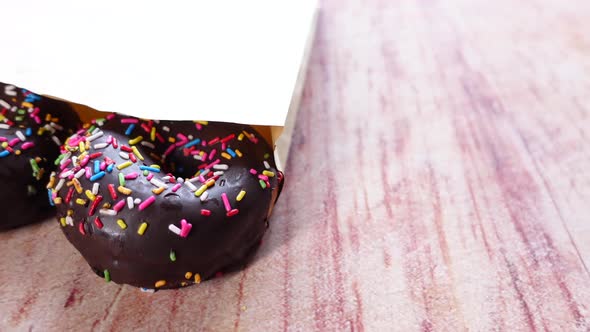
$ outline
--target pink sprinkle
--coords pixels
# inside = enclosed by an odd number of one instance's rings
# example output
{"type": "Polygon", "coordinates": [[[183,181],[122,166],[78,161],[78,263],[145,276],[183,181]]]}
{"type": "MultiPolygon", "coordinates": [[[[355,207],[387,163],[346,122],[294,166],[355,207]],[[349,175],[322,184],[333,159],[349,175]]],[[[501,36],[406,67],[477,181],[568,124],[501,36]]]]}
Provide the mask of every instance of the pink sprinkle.
{"type": "Polygon", "coordinates": [[[71,159],[67,159],[62,165],[61,163],[60,169],[63,170],[71,163],[71,159]]]}
{"type": "Polygon", "coordinates": [[[34,147],[34,143],[32,142],[26,142],[22,144],[22,147],[21,145],[22,150],[26,150],[30,148],[34,147]]]}
{"type": "Polygon", "coordinates": [[[37,107],[36,106],[30,116],[31,118],[38,114],[40,111],[41,110],[37,107]]]}
{"type": "Polygon", "coordinates": [[[196,125],[196,129],[199,130],[203,129],[202,128],[202,125],[198,123],[194,124],[196,125]]]}
{"type": "Polygon", "coordinates": [[[105,170],[107,166],[106,161],[105,163],[104,161],[100,163],[100,170],[103,171],[105,170]]]}
{"type": "Polygon", "coordinates": [[[115,116],[115,115],[116,114],[112,113],[106,116],[107,121],[108,120],[112,120],[115,116]]]}
{"type": "Polygon", "coordinates": [[[226,210],[228,213],[231,209],[231,205],[230,204],[227,196],[226,193],[222,193],[221,196],[226,210]]]}
{"type": "Polygon", "coordinates": [[[171,192],[176,192],[182,185],[179,183],[177,183],[177,184],[173,186],[171,190],[173,191],[171,192]]]}
{"type": "Polygon", "coordinates": [[[118,148],[118,143],[117,139],[113,137],[112,139],[112,143],[111,141],[113,148],[116,148],[114,149],[118,148]]]}
{"type": "Polygon", "coordinates": [[[11,140],[10,139],[9,146],[11,146],[12,147],[19,143],[21,141],[18,137],[16,138],[15,138],[11,140]]]}
{"type": "Polygon", "coordinates": [[[80,165],[81,166],[83,167],[87,165],[90,159],[91,158],[87,155],[81,160],[80,165]]]}
{"type": "Polygon", "coordinates": [[[222,143],[222,148],[221,146],[222,151],[227,149],[226,148],[226,146],[227,148],[226,143],[222,143]]]}
{"type": "Polygon", "coordinates": [[[121,211],[124,207],[126,204],[126,200],[124,199],[122,199],[113,206],[113,210],[115,210],[117,212],[121,211]]]}
{"type": "Polygon", "coordinates": [[[186,136],[184,134],[180,133],[179,133],[175,136],[180,140],[188,140],[186,136]]]}
{"type": "Polygon", "coordinates": [[[258,174],[257,173],[257,171],[256,170],[252,168],[251,170],[250,168],[250,173],[254,175],[258,174]]]}
{"type": "Polygon", "coordinates": [[[239,213],[239,210],[237,209],[233,209],[230,211],[228,211],[226,215],[229,217],[231,217],[239,213]]]}
{"type": "Polygon", "coordinates": [[[0,142],[6,142],[9,140],[5,137],[0,137],[0,142]]]}
{"type": "Polygon", "coordinates": [[[125,119],[121,119],[121,123],[124,124],[131,124],[131,123],[135,124],[139,122],[139,120],[138,119],[128,118],[123,118],[125,119]]]}
{"type": "Polygon", "coordinates": [[[106,141],[107,144],[111,144],[113,139],[113,138],[110,134],[107,139],[107,143],[106,141]]]}
{"type": "Polygon", "coordinates": [[[189,153],[192,155],[196,155],[200,154],[201,151],[199,150],[194,150],[189,153]]]}
{"type": "Polygon", "coordinates": [[[261,174],[257,176],[259,177],[258,178],[262,180],[266,181],[268,180],[268,176],[261,174]]]}
{"type": "Polygon", "coordinates": [[[71,173],[73,174],[71,174],[68,176],[68,180],[70,180],[74,179],[75,175],[76,174],[71,173]]]}
{"type": "Polygon", "coordinates": [[[34,119],[37,124],[41,124],[41,120],[38,116],[34,116],[34,119]]]}
{"type": "Polygon", "coordinates": [[[220,159],[216,159],[216,160],[205,167],[206,168],[210,168],[220,163],[220,159]]]}
{"type": "Polygon", "coordinates": [[[211,211],[206,209],[201,209],[201,215],[205,216],[209,216],[211,215],[211,211]]]}
{"type": "Polygon", "coordinates": [[[147,175],[147,180],[150,181],[154,176],[154,174],[153,173],[149,173],[148,177],[147,175]]]}
{"type": "Polygon", "coordinates": [[[87,179],[90,179],[91,175],[92,177],[92,172],[90,167],[85,167],[85,175],[87,179]]]}
{"type": "Polygon", "coordinates": [[[214,157],[217,151],[218,150],[214,149],[209,153],[209,160],[212,160],[214,157]]]}
{"type": "Polygon", "coordinates": [[[167,149],[164,154],[164,156],[166,156],[173,152],[176,146],[173,144],[171,145],[167,148],[167,149]]]}
{"type": "Polygon", "coordinates": [[[73,138],[69,140],[68,144],[70,147],[74,147],[78,146],[78,144],[81,140],[81,138],[79,137],[75,137],[77,138],[73,138]]]}
{"type": "Polygon", "coordinates": [[[187,237],[189,233],[192,228],[192,224],[188,223],[185,219],[182,219],[181,222],[181,229],[180,236],[183,237],[187,237]]]}
{"type": "Polygon", "coordinates": [[[206,179],[202,176],[204,175],[199,175],[199,180],[201,183],[205,183],[206,181],[206,179]]]}
{"type": "Polygon", "coordinates": [[[155,196],[151,196],[145,200],[141,203],[140,203],[138,208],[140,212],[141,211],[142,211],[149,206],[155,201],[155,196]]]}
{"type": "Polygon", "coordinates": [[[137,172],[133,172],[131,173],[130,173],[126,175],[125,174],[125,179],[128,180],[136,179],[139,175],[137,172]]]}

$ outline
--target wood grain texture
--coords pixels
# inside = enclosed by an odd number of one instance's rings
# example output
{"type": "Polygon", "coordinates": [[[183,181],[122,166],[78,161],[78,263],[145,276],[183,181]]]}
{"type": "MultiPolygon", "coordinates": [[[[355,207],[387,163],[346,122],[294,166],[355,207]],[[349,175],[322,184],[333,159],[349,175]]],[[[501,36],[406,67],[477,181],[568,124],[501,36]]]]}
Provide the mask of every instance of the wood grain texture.
{"type": "Polygon", "coordinates": [[[586,331],[590,329],[590,40],[590,3],[552,0],[364,1],[326,0],[323,5],[288,167],[287,184],[272,219],[271,228],[256,259],[245,271],[181,290],[147,294],[98,279],[64,238],[54,221],[0,235],[0,330],[129,330],[139,328],[154,330],[253,331],[586,331]]]}

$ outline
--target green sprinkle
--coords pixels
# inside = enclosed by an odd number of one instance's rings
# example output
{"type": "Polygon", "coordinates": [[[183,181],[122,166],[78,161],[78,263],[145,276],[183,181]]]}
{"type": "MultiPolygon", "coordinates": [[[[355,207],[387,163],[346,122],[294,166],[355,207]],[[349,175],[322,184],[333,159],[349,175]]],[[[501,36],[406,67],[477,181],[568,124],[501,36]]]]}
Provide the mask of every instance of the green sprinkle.
{"type": "Polygon", "coordinates": [[[111,280],[110,274],[108,270],[106,268],[104,271],[104,278],[106,282],[110,282],[111,280]]]}
{"type": "Polygon", "coordinates": [[[97,126],[93,125],[87,130],[87,132],[92,133],[96,127],[97,126]]]}
{"type": "Polygon", "coordinates": [[[35,159],[30,159],[30,163],[33,170],[34,177],[36,174],[38,174],[40,169],[35,159]]]}
{"type": "Polygon", "coordinates": [[[20,122],[23,121],[24,117],[19,115],[20,116],[16,116],[15,119],[16,122],[20,122]]]}
{"type": "Polygon", "coordinates": [[[26,111],[22,109],[19,109],[17,113],[20,115],[22,115],[26,114],[26,111]]]}
{"type": "Polygon", "coordinates": [[[264,155],[264,159],[268,159],[270,156],[270,155],[271,154],[267,153],[264,155]]]}
{"type": "Polygon", "coordinates": [[[260,186],[263,188],[261,189],[266,189],[266,185],[265,181],[261,180],[259,180],[260,186]]]}
{"type": "Polygon", "coordinates": [[[172,249],[170,252],[170,260],[174,262],[175,260],[176,262],[176,255],[174,251],[172,249]]]}
{"type": "Polygon", "coordinates": [[[145,170],[144,169],[143,174],[144,176],[148,176],[149,175],[149,171],[145,170]]]}
{"type": "Polygon", "coordinates": [[[65,156],[65,154],[62,154],[58,156],[54,163],[56,165],[58,165],[65,156]]]}
{"type": "Polygon", "coordinates": [[[122,173],[118,173],[118,177],[120,186],[125,186],[125,179],[123,174],[122,173]]]}

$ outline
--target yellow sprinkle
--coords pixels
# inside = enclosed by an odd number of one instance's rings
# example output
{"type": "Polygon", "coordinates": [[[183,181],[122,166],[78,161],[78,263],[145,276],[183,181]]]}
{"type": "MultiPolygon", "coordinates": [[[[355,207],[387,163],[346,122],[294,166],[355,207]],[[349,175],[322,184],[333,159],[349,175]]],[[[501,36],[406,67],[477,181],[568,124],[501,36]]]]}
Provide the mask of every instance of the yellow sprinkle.
{"type": "Polygon", "coordinates": [[[83,189],[78,180],[79,179],[74,178],[73,177],[72,182],[78,194],[82,194],[83,193],[83,189]]]}
{"type": "Polygon", "coordinates": [[[135,146],[132,146],[133,153],[137,156],[137,158],[143,161],[144,159],[144,158],[139,151],[135,146]]]}
{"type": "Polygon", "coordinates": [[[67,210],[67,216],[72,216],[74,212],[72,209],[68,209],[70,210],[67,210]]]}
{"type": "Polygon", "coordinates": [[[169,137],[168,140],[170,143],[175,143],[175,138],[171,137],[169,137]]]}
{"type": "Polygon", "coordinates": [[[196,122],[202,125],[208,125],[208,121],[198,121],[196,122]]]}
{"type": "Polygon", "coordinates": [[[237,157],[242,157],[242,153],[237,149],[236,148],[235,153],[239,156],[237,157]]]}
{"type": "Polygon", "coordinates": [[[77,160],[78,158],[78,161],[80,161],[84,159],[84,157],[89,153],[86,151],[82,153],[78,156],[77,160]]]}
{"type": "Polygon", "coordinates": [[[41,136],[45,131],[46,130],[42,127],[38,129],[37,134],[39,136],[41,136]]]}
{"type": "Polygon", "coordinates": [[[157,195],[161,194],[165,189],[165,187],[158,187],[160,188],[153,189],[152,192],[157,195]]]}
{"type": "Polygon", "coordinates": [[[194,277],[195,283],[199,284],[201,282],[201,278],[200,274],[196,273],[194,277]]]}
{"type": "Polygon", "coordinates": [[[118,170],[121,170],[130,166],[133,164],[131,161],[127,161],[123,163],[116,166],[118,170]]]}
{"type": "Polygon", "coordinates": [[[191,272],[186,272],[185,275],[185,279],[187,279],[187,280],[192,278],[193,273],[191,272]]]}
{"type": "Polygon", "coordinates": [[[16,150],[15,153],[15,155],[20,155],[21,153],[21,151],[20,150],[16,150]]]}
{"type": "Polygon", "coordinates": [[[60,219],[61,226],[64,227],[66,226],[66,218],[62,217],[60,219]]]}
{"type": "Polygon", "coordinates": [[[275,173],[271,171],[265,170],[262,171],[263,175],[270,177],[274,177],[275,175],[275,173]]]}
{"type": "Polygon", "coordinates": [[[4,142],[0,145],[4,148],[8,147],[8,143],[6,142],[4,142]]]}
{"type": "Polygon", "coordinates": [[[92,201],[94,201],[96,197],[90,190],[86,190],[85,193],[88,198],[92,201]]]}
{"type": "Polygon", "coordinates": [[[123,219],[119,219],[118,218],[117,223],[121,229],[125,229],[127,228],[127,224],[125,223],[123,219]]]}
{"type": "Polygon", "coordinates": [[[160,165],[155,164],[151,164],[153,165],[150,165],[150,167],[160,169],[160,165]]]}
{"type": "Polygon", "coordinates": [[[143,136],[139,136],[133,139],[129,140],[129,144],[132,145],[133,145],[137,144],[143,140],[143,136]]]}
{"type": "Polygon", "coordinates": [[[215,181],[212,177],[211,179],[207,180],[205,184],[208,187],[212,187],[215,183],[215,181]]]}
{"type": "Polygon", "coordinates": [[[147,222],[143,222],[140,226],[137,232],[139,235],[143,235],[145,232],[148,226],[147,222]]]}
{"type": "Polygon", "coordinates": [[[238,137],[238,140],[241,141],[243,140],[244,136],[243,132],[242,134],[241,132],[238,137]]]}
{"type": "Polygon", "coordinates": [[[86,204],[86,200],[85,200],[81,198],[77,198],[76,201],[76,203],[80,205],[84,205],[86,204]]]}
{"type": "Polygon", "coordinates": [[[130,189],[122,186],[118,186],[118,188],[117,188],[119,192],[125,195],[131,195],[132,191],[131,189],[130,189]]]}
{"type": "Polygon", "coordinates": [[[62,203],[62,199],[61,197],[57,197],[54,199],[54,203],[57,205],[58,205],[62,203]]]}
{"type": "Polygon", "coordinates": [[[110,209],[112,207],[111,203],[107,202],[103,204],[103,208],[106,209],[110,209]]]}
{"type": "Polygon", "coordinates": [[[156,128],[154,127],[153,126],[150,133],[150,137],[151,141],[155,141],[156,137],[156,128]]]}
{"type": "Polygon", "coordinates": [[[245,195],[246,193],[246,191],[245,190],[241,190],[237,196],[236,199],[237,201],[241,201],[245,195]]]}
{"type": "Polygon", "coordinates": [[[22,101],[24,102],[21,103],[22,107],[32,108],[33,106],[31,103],[27,102],[22,101]]]}
{"type": "Polygon", "coordinates": [[[82,142],[79,142],[79,148],[80,152],[85,152],[85,146],[84,142],[80,141],[82,142]]]}
{"type": "Polygon", "coordinates": [[[199,197],[204,191],[208,189],[208,187],[205,183],[205,185],[203,185],[196,191],[195,192],[195,196],[199,197]]]}
{"type": "Polygon", "coordinates": [[[155,283],[155,287],[158,288],[162,287],[166,285],[166,281],[164,280],[160,280],[155,283]]]}
{"type": "Polygon", "coordinates": [[[48,123],[51,119],[51,114],[47,113],[45,117],[45,119],[48,123]]]}
{"type": "Polygon", "coordinates": [[[184,287],[188,285],[187,282],[183,282],[185,281],[181,282],[181,286],[184,287]]]}
{"type": "Polygon", "coordinates": [[[223,152],[222,151],[221,156],[229,160],[230,159],[232,158],[231,155],[227,154],[229,153],[223,152]]]}

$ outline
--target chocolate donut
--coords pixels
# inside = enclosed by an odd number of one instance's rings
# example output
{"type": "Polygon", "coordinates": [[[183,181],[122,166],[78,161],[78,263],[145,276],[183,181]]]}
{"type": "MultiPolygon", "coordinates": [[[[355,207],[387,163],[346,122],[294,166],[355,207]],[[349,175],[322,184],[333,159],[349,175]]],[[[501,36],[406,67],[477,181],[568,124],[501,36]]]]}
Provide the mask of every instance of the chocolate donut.
{"type": "Polygon", "coordinates": [[[197,283],[220,273],[242,267],[258,247],[268,225],[268,218],[282,186],[284,176],[276,168],[271,147],[251,126],[229,123],[143,120],[111,113],[104,119],[98,119],[67,141],[64,146],[65,153],[58,158],[58,162],[68,164],[53,182],[53,200],[58,208],[58,220],[66,237],[80,252],[94,271],[106,280],[149,289],[175,288],[197,283]]]}
{"type": "Polygon", "coordinates": [[[0,83],[0,184],[0,207],[2,214],[0,221],[0,231],[42,220],[50,216],[55,211],[51,207],[46,186],[51,170],[56,167],[53,162],[60,153],[60,146],[64,140],[76,130],[80,125],[78,117],[67,103],[43,97],[24,89],[11,85],[0,83]]]}

